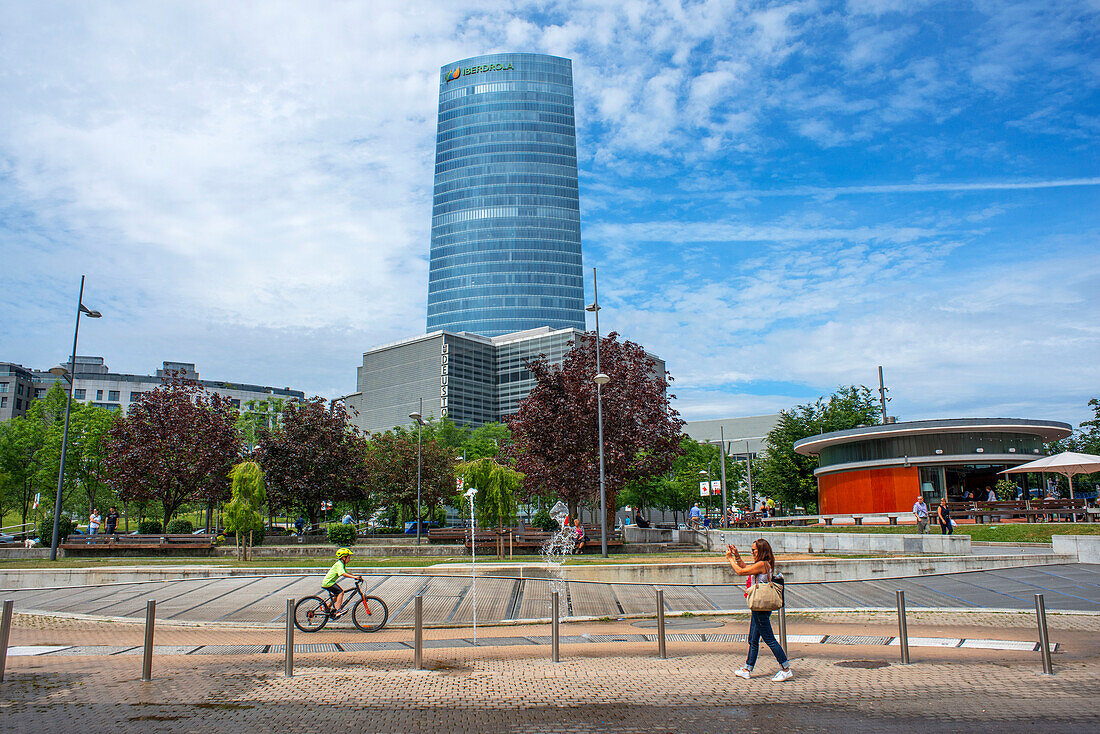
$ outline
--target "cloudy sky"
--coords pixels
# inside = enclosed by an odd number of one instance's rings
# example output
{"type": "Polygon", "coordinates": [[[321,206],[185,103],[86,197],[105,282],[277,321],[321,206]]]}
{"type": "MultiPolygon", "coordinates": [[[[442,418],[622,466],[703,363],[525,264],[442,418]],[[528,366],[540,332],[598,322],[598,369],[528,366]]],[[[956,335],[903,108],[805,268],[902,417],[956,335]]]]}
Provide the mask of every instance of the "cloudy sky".
{"type": "Polygon", "coordinates": [[[698,419],[773,412],[852,383],[874,385],[883,364],[900,419],[985,416],[1083,420],[1100,387],[1100,8],[1098,0],[804,2],[628,0],[430,2],[374,0],[367,2],[0,2],[0,358],[43,369],[67,357],[79,275],[89,276],[85,301],[106,315],[82,330],[80,353],[102,355],[114,372],[152,373],[164,360],[195,361],[203,377],[293,387],[329,397],[351,392],[363,350],[424,331],[437,83],[441,65],[480,53],[536,50],[574,61],[585,265],[599,268],[603,328],[617,330],[667,359],[683,416],[698,419]]]}

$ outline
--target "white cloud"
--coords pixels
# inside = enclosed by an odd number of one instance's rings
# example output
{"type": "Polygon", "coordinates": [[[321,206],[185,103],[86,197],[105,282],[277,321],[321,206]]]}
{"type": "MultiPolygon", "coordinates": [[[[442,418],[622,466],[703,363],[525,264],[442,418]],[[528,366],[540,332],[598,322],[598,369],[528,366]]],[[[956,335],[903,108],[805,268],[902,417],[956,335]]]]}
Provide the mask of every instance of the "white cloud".
{"type": "Polygon", "coordinates": [[[1000,405],[1070,404],[1096,385],[1096,334],[1080,324],[1090,307],[1087,246],[1072,213],[1094,211],[1097,176],[1083,153],[1068,161],[1064,141],[1087,153],[1100,131],[1085,102],[1100,67],[1087,43],[1097,10],[1081,4],[977,3],[958,29],[918,3],[869,0],[778,5],[645,0],[489,1],[472,10],[441,2],[378,0],[370,4],[7,4],[0,46],[0,249],[0,304],[11,317],[1,333],[6,358],[42,366],[63,358],[72,290],[80,273],[88,272],[90,295],[110,313],[81,342],[117,369],[147,372],[164,359],[195,359],[205,376],[286,384],[333,396],[351,389],[359,351],[423,329],[438,69],[445,62],[491,51],[526,50],[561,54],[574,60],[587,260],[606,278],[610,320],[669,360],[690,410],[769,412],[784,397],[731,394],[751,384],[777,380],[809,395],[858,378],[882,359],[928,410],[1000,405]],[[1019,242],[1014,229],[1033,216],[1075,242],[1019,242]],[[1067,354],[1052,367],[1004,347],[1014,339],[1047,356],[1063,340],[1067,354]],[[997,248],[1013,252],[1013,271],[990,266],[997,248]],[[1066,253],[1065,269],[1039,267],[1046,253],[1066,253]]]}

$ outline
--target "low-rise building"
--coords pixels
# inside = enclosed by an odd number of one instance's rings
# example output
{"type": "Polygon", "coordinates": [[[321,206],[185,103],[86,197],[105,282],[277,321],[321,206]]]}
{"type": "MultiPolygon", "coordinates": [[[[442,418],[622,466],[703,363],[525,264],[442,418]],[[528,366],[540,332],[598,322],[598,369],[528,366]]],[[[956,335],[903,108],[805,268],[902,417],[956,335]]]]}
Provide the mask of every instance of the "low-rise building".
{"type": "Polygon", "coordinates": [[[33,371],[19,364],[8,362],[0,362],[0,421],[24,416],[30,403],[34,398],[34,384],[35,376],[33,371]]]}
{"type": "Polygon", "coordinates": [[[968,492],[979,498],[1002,477],[1000,470],[1026,463],[1046,455],[1045,444],[1068,437],[1073,431],[1069,424],[1057,421],[994,418],[946,419],[890,423],[831,432],[795,441],[794,450],[801,455],[817,455],[818,507],[822,514],[910,511],[918,494],[932,507],[944,497],[952,501],[960,499],[968,492]]]}
{"type": "MultiPolygon", "coordinates": [[[[165,361],[154,375],[138,375],[111,372],[101,356],[76,356],[75,368],[67,361],[61,365],[73,375],[73,400],[111,409],[125,411],[144,394],[162,385],[168,377],[177,376],[196,381],[206,389],[230,399],[235,407],[247,406],[250,401],[303,399],[303,391],[229,381],[201,379],[194,363],[165,361]]],[[[58,380],[67,389],[65,378],[54,375],[47,370],[28,370],[18,367],[30,375],[29,384],[25,380],[21,383],[28,399],[41,398],[58,380]]],[[[3,373],[3,365],[11,363],[0,363],[0,384],[7,381],[3,373]]],[[[0,408],[0,420],[15,416],[5,414],[0,408]]],[[[24,415],[27,401],[23,401],[23,411],[24,415]]],[[[4,395],[0,386],[0,399],[4,395]]]]}

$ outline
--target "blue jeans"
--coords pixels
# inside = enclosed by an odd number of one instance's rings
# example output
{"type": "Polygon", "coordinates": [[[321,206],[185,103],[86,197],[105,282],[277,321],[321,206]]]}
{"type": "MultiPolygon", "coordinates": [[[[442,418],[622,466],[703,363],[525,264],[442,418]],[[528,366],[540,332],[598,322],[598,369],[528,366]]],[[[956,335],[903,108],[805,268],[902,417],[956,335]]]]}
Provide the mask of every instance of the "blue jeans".
{"type": "Polygon", "coordinates": [[[752,611],[748,639],[749,649],[746,667],[751,670],[755,665],[759,651],[759,643],[762,638],[765,643],[772,651],[781,667],[787,667],[788,659],[783,649],[775,637],[770,622],[771,611],[752,611]]]}

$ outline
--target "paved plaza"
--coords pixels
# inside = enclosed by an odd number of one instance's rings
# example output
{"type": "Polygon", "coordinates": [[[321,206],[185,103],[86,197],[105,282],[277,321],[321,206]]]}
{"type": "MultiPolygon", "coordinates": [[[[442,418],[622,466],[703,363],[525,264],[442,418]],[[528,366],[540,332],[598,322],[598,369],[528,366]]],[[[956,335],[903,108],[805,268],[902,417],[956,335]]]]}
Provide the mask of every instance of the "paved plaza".
{"type": "MultiPolygon", "coordinates": [[[[896,647],[865,642],[897,633],[889,613],[827,612],[789,615],[790,653],[796,678],[783,684],[770,682],[776,663],[764,649],[751,682],[731,676],[744,657],[745,617],[691,618],[684,623],[708,626],[669,640],[667,660],[658,659],[652,640],[617,639],[652,631],[627,622],[565,624],[561,663],[552,663],[547,644],[497,645],[498,639],[547,636],[548,625],[517,625],[481,629],[479,646],[442,643],[471,637],[469,627],[427,630],[426,670],[413,670],[410,648],[348,651],[356,642],[408,643],[410,630],[387,630],[370,635],[341,630],[298,636],[296,642],[318,646],[297,655],[294,678],[283,678],[281,654],[158,654],[151,682],[140,682],[140,655],[107,654],[107,650],[141,644],[142,624],[17,614],[12,644],[23,648],[65,643],[85,653],[9,657],[7,681],[0,685],[0,732],[64,731],[225,732],[260,726],[266,731],[358,730],[368,732],[446,731],[523,732],[806,732],[999,731],[1089,731],[1100,725],[1100,702],[1094,692],[1100,668],[1100,618],[1090,614],[1051,614],[1050,623],[1056,675],[1044,676],[1035,650],[913,647],[911,666],[900,665],[896,647]],[[850,644],[807,644],[794,638],[845,637],[850,644]]],[[[1034,642],[1033,615],[979,612],[913,613],[910,635],[1034,642]]],[[[278,630],[164,624],[156,631],[159,648],[276,646],[283,641],[278,630]]]]}
{"type": "MultiPolygon", "coordinates": [[[[243,576],[6,591],[19,610],[120,618],[144,618],[146,599],[156,599],[158,620],[278,625],[284,620],[286,599],[319,593],[319,572],[303,572],[292,575],[243,576]]],[[[1093,564],[1063,564],[900,579],[790,584],[787,588],[787,606],[794,610],[840,608],[892,608],[897,588],[905,590],[909,608],[1034,609],[1034,594],[1043,593],[1048,610],[1100,612],[1100,566],[1093,564]]],[[[422,593],[426,624],[457,624],[470,622],[474,615],[474,598],[469,577],[421,575],[396,571],[368,576],[363,588],[383,599],[390,608],[391,625],[409,625],[412,620],[412,598],[422,593]]],[[[657,585],[607,583],[567,581],[562,600],[564,617],[591,618],[654,614],[657,585]]],[[[477,584],[477,619],[486,623],[550,618],[550,583],[542,579],[479,578],[477,584]]],[[[661,585],[668,612],[708,612],[743,609],[742,591],[737,585],[661,585]]]]}

